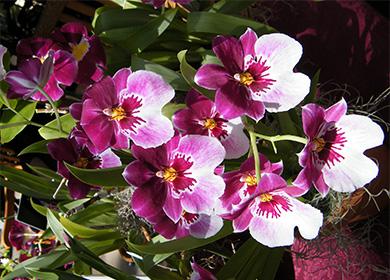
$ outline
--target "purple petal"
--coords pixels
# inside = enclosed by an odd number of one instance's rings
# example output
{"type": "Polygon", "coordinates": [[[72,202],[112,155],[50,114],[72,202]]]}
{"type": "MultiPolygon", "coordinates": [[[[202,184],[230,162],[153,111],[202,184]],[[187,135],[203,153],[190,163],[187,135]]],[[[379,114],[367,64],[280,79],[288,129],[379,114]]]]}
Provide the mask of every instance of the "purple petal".
{"type": "Polygon", "coordinates": [[[256,42],[258,38],[256,33],[250,28],[248,27],[246,31],[242,36],[241,34],[240,40],[244,53],[244,57],[248,55],[255,57],[255,52],[254,47],[256,42]]]}
{"type": "Polygon", "coordinates": [[[266,174],[262,174],[261,179],[258,186],[260,193],[267,193],[271,191],[286,187],[287,185],[286,181],[280,176],[276,174],[272,173],[264,173],[266,174]]]}
{"type": "Polygon", "coordinates": [[[67,86],[70,86],[73,82],[75,80],[78,69],[76,60],[75,60],[71,54],[65,51],[60,50],[55,53],[54,58],[54,69],[53,73],[55,77],[55,78],[58,82],[67,86]]]}
{"type": "MultiPolygon", "coordinates": [[[[50,96],[53,101],[57,101],[58,100],[62,97],[64,93],[63,89],[59,86],[54,76],[52,76],[49,80],[44,88],[44,91],[50,96]]],[[[32,99],[42,101],[46,101],[47,99],[39,92],[38,92],[32,96],[32,99]]]]}
{"type": "Polygon", "coordinates": [[[323,108],[321,106],[314,104],[308,104],[302,107],[302,120],[304,132],[308,137],[312,138],[316,137],[316,135],[320,126],[324,121],[325,116],[325,112],[323,108]]]}
{"type": "Polygon", "coordinates": [[[5,75],[5,80],[9,85],[8,93],[7,94],[9,98],[19,98],[21,97],[30,95],[35,92],[36,83],[30,79],[27,75],[20,71],[10,71],[5,75]]]}
{"type": "Polygon", "coordinates": [[[240,118],[230,120],[226,125],[229,127],[230,126],[231,131],[228,136],[222,139],[221,142],[224,147],[226,151],[226,159],[233,159],[238,158],[242,156],[248,152],[249,148],[249,142],[248,138],[243,131],[244,126],[242,123],[240,118]]]}
{"type": "Polygon", "coordinates": [[[113,153],[111,149],[107,149],[98,156],[101,158],[101,168],[111,168],[121,166],[122,163],[121,162],[120,158],[114,153],[113,153]]]}
{"type": "Polygon", "coordinates": [[[225,68],[219,65],[213,64],[206,64],[202,66],[201,66],[197,72],[194,78],[194,82],[198,85],[202,87],[210,90],[214,90],[219,88],[226,84],[232,76],[225,70],[225,68]]]}
{"type": "Polygon", "coordinates": [[[115,86],[117,94],[119,95],[120,92],[127,87],[127,80],[129,76],[130,76],[132,72],[130,68],[125,68],[118,70],[113,77],[113,79],[115,86]]]}
{"type": "Polygon", "coordinates": [[[163,214],[163,218],[158,221],[153,227],[155,231],[162,235],[164,238],[171,239],[175,237],[178,230],[178,226],[179,228],[181,226],[177,223],[174,223],[173,221],[163,214]]]}
{"type": "Polygon", "coordinates": [[[80,181],[75,177],[72,175],[71,175],[68,181],[68,185],[67,186],[69,190],[70,194],[73,199],[80,199],[86,197],[91,188],[91,186],[80,181]]]}
{"type": "Polygon", "coordinates": [[[249,207],[247,207],[240,215],[233,220],[233,226],[234,232],[242,232],[248,229],[250,223],[253,217],[249,207]]]}
{"type": "Polygon", "coordinates": [[[216,90],[215,103],[218,112],[220,112],[225,118],[230,119],[236,118],[241,116],[245,114],[249,107],[249,94],[247,90],[234,81],[230,81],[222,87],[216,90]]]}
{"type": "Polygon", "coordinates": [[[49,51],[49,50],[58,48],[51,39],[50,39],[38,37],[34,38],[31,38],[23,39],[19,41],[16,47],[16,51],[18,59],[18,61],[20,61],[34,57],[42,58],[46,56],[49,51]]]}
{"type": "Polygon", "coordinates": [[[191,105],[201,101],[207,101],[207,100],[213,103],[212,101],[200,93],[196,90],[195,89],[190,89],[186,95],[185,102],[188,107],[193,106],[191,105]]]}
{"type": "Polygon", "coordinates": [[[130,143],[129,138],[125,135],[119,132],[118,133],[114,133],[113,137],[111,141],[112,148],[117,149],[127,149],[130,147],[130,143]]]}
{"type": "MultiPolygon", "coordinates": [[[[82,118],[82,122],[81,124],[88,137],[91,141],[96,147],[99,152],[106,150],[110,146],[112,142],[113,137],[115,141],[114,129],[111,122],[103,115],[98,115],[89,122],[87,123],[83,122],[84,113],[83,113],[82,118]]],[[[84,112],[90,108],[88,105],[87,100],[84,104],[83,108],[83,112],[84,112]]]]}
{"type": "Polygon", "coordinates": [[[325,110],[325,119],[327,122],[331,122],[332,121],[337,122],[346,114],[347,110],[347,104],[343,97],[340,101],[330,107],[325,110]]]}
{"type": "Polygon", "coordinates": [[[145,149],[135,145],[132,145],[131,150],[132,155],[137,159],[141,161],[146,163],[156,169],[156,173],[161,167],[162,166],[169,166],[169,153],[167,150],[166,144],[161,146],[162,147],[145,149]]]}
{"type": "Polygon", "coordinates": [[[72,117],[76,120],[80,121],[82,113],[82,107],[83,103],[81,102],[74,102],[76,103],[72,103],[69,108],[69,111],[72,117]]]}
{"type": "Polygon", "coordinates": [[[183,208],[181,204],[179,199],[174,198],[171,192],[171,188],[168,188],[166,197],[163,209],[165,213],[173,222],[177,223],[180,219],[181,215],[183,211],[183,208]]]}
{"type": "Polygon", "coordinates": [[[156,177],[155,172],[153,172],[142,162],[138,160],[131,162],[125,169],[123,173],[123,176],[128,183],[132,185],[140,187],[141,186],[148,182],[151,178],[156,177]]]}
{"type": "Polygon", "coordinates": [[[150,185],[144,185],[141,187],[136,188],[132,196],[131,205],[134,212],[139,216],[144,218],[152,223],[157,221],[161,219],[161,210],[164,204],[166,196],[166,190],[163,184],[152,184],[150,185]]]}
{"type": "Polygon", "coordinates": [[[217,279],[212,273],[200,266],[194,262],[192,262],[191,265],[193,272],[192,271],[190,280],[217,280],[217,279]]]}
{"type": "Polygon", "coordinates": [[[267,61],[267,65],[269,65],[273,71],[277,71],[277,73],[289,72],[291,73],[294,67],[298,62],[302,55],[302,47],[300,43],[294,39],[286,35],[278,33],[274,33],[261,36],[255,43],[255,50],[257,57],[261,57],[262,59],[267,61]]]}
{"type": "Polygon", "coordinates": [[[107,76],[105,78],[98,82],[93,84],[91,87],[87,88],[86,93],[89,96],[87,97],[93,99],[98,108],[103,109],[101,110],[108,108],[112,108],[112,106],[117,105],[119,101],[116,92],[114,83],[112,79],[112,78],[107,76]]]}
{"type": "Polygon", "coordinates": [[[60,28],[60,32],[61,32],[65,35],[67,40],[73,43],[79,43],[82,37],[87,37],[88,35],[88,31],[85,25],[81,23],[77,22],[71,22],[65,24],[60,28]]]}
{"type": "Polygon", "coordinates": [[[163,78],[159,75],[149,71],[139,70],[131,74],[127,80],[127,92],[134,94],[141,97],[143,102],[143,110],[148,111],[161,111],[161,108],[173,98],[175,94],[173,88],[163,80],[163,78]]]}
{"type": "MultiPolygon", "coordinates": [[[[276,78],[273,78],[276,80],[271,87],[271,89],[267,91],[258,98],[254,94],[252,97],[257,99],[263,102],[268,112],[280,112],[287,111],[297,106],[304,98],[308,94],[310,90],[310,79],[305,75],[301,73],[295,73],[287,72],[280,75],[276,78]]],[[[270,67],[270,75],[274,76],[273,70],[270,67]]]]}
{"type": "Polygon", "coordinates": [[[60,138],[61,139],[56,139],[48,143],[47,148],[48,146],[48,151],[52,158],[53,158],[58,161],[64,161],[70,163],[74,163],[77,159],[77,155],[72,144],[68,139],[60,138]]]}
{"type": "Polygon", "coordinates": [[[233,37],[229,36],[218,36],[214,38],[212,43],[213,47],[213,51],[223,64],[229,73],[233,75],[237,73],[241,73],[243,69],[244,63],[244,53],[241,44],[239,40],[233,37]]]}
{"type": "Polygon", "coordinates": [[[198,219],[194,224],[190,225],[189,231],[191,235],[197,238],[208,238],[212,236],[213,236],[219,232],[223,225],[223,219],[218,216],[213,214],[211,215],[200,214],[198,219]]]}

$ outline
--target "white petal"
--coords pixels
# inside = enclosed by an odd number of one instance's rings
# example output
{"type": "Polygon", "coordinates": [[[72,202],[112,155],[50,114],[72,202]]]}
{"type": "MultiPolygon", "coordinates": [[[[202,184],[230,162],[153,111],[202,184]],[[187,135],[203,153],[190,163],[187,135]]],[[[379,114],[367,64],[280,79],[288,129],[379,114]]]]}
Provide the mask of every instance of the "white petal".
{"type": "Polygon", "coordinates": [[[238,158],[242,156],[248,152],[249,148],[249,142],[248,138],[243,131],[244,126],[242,123],[240,118],[230,120],[226,125],[228,126],[228,131],[230,130],[229,135],[225,138],[220,141],[224,147],[226,151],[225,159],[233,159],[238,158]]]}

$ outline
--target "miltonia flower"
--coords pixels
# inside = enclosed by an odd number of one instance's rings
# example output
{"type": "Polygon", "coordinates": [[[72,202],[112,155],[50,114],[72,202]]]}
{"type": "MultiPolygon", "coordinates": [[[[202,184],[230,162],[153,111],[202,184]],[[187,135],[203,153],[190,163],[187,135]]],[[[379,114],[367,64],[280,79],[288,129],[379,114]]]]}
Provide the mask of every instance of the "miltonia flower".
{"type": "Polygon", "coordinates": [[[183,211],[178,221],[176,222],[172,221],[162,210],[161,212],[161,216],[159,220],[155,223],[153,227],[155,231],[159,233],[166,238],[170,239],[174,238],[180,238],[185,237],[190,235],[197,238],[207,238],[215,235],[222,228],[223,224],[223,220],[218,216],[214,214],[209,215],[207,214],[196,214],[183,211]]]}
{"type": "Polygon", "coordinates": [[[303,169],[294,182],[295,185],[307,191],[312,184],[324,197],[331,187],[334,191],[346,192],[352,192],[356,189],[362,187],[376,177],[378,173],[378,166],[370,159],[362,153],[366,150],[381,145],[383,142],[384,135],[382,129],[369,118],[364,116],[356,115],[346,115],[347,105],[344,99],[325,110],[317,104],[308,104],[302,108],[302,118],[304,131],[308,138],[308,142],[302,151],[299,156],[299,162],[303,169]]]}
{"type": "Polygon", "coordinates": [[[39,92],[37,87],[41,88],[55,101],[60,99],[64,93],[60,85],[70,86],[73,82],[77,71],[77,64],[71,55],[67,52],[60,50],[56,51],[50,49],[44,57],[36,57],[24,60],[19,63],[18,70],[13,70],[8,72],[5,77],[5,81],[9,84],[8,95],[9,98],[30,98],[41,101],[47,101],[46,97],[39,92]]]}
{"type": "Polygon", "coordinates": [[[193,271],[190,277],[191,277],[190,280],[217,280],[217,278],[210,272],[196,263],[197,262],[191,262],[191,267],[193,271]]]}
{"type": "Polygon", "coordinates": [[[93,82],[99,81],[104,75],[103,69],[105,68],[105,56],[104,49],[99,38],[95,35],[89,36],[87,28],[83,24],[75,22],[64,24],[60,29],[54,31],[52,35],[52,40],[63,49],[71,53],[74,58],[78,63],[78,68],[79,70],[77,75],[76,82],[82,84],[90,84],[93,82]]]}
{"type": "Polygon", "coordinates": [[[296,106],[309,92],[310,80],[306,75],[293,72],[293,68],[298,62],[302,54],[302,46],[295,40],[286,35],[277,33],[262,36],[259,38],[249,27],[239,40],[230,36],[217,36],[213,41],[213,51],[224,65],[209,64],[203,65],[196,74],[195,82],[202,87],[216,91],[215,101],[217,110],[227,118],[235,118],[245,114],[257,121],[263,117],[265,109],[270,112],[277,112],[286,111],[296,106]]]}
{"type": "Polygon", "coordinates": [[[203,96],[195,90],[191,90],[186,97],[187,108],[180,110],[173,115],[173,122],[175,126],[186,134],[197,134],[211,136],[217,138],[222,144],[225,147],[227,159],[238,158],[247,153],[249,146],[249,141],[243,131],[243,125],[240,118],[237,118],[230,120],[225,119],[216,109],[214,102],[203,96]]]}
{"type": "Polygon", "coordinates": [[[38,236],[30,227],[26,225],[15,220],[12,223],[8,236],[8,238],[13,248],[17,250],[29,250],[32,245],[32,243],[38,236]]]}
{"type": "Polygon", "coordinates": [[[162,107],[170,101],[174,96],[174,91],[171,86],[166,83],[161,76],[149,71],[139,71],[132,73],[130,69],[121,69],[115,74],[113,78],[107,77],[89,87],[86,92],[86,98],[83,104],[80,123],[89,138],[99,151],[112,147],[120,149],[129,147],[129,139],[131,139],[135,144],[145,148],[155,147],[167,142],[174,134],[173,127],[169,119],[163,116],[161,112],[162,107]]]}
{"type": "MultiPolygon", "coordinates": [[[[220,198],[220,206],[223,210],[222,212],[224,217],[228,218],[230,217],[230,213],[251,197],[255,193],[258,183],[256,178],[254,158],[252,156],[242,163],[239,170],[224,173],[222,176],[225,182],[226,186],[224,194],[220,198]]],[[[281,161],[276,163],[271,163],[263,154],[259,154],[261,173],[274,173],[280,175],[283,171],[283,165],[281,161]]]]}
{"type": "Polygon", "coordinates": [[[70,192],[71,197],[75,199],[83,198],[87,195],[91,188],[95,187],[82,182],[70,173],[64,164],[65,162],[79,168],[91,169],[117,167],[121,165],[120,159],[109,149],[99,154],[94,154],[85,146],[81,146],[73,139],[64,139],[62,138],[51,141],[48,145],[49,154],[57,161],[57,172],[69,181],[68,182],[67,186],[70,192]]]}
{"type": "Polygon", "coordinates": [[[303,203],[289,195],[291,189],[295,187],[288,187],[283,178],[276,174],[272,173],[263,173],[260,181],[248,200],[242,203],[230,213],[233,224],[234,232],[241,232],[249,229],[250,233],[254,239],[263,244],[270,247],[284,246],[291,245],[294,240],[294,228],[298,227],[301,236],[307,239],[312,239],[316,237],[323,221],[323,216],[320,211],[307,204],[303,203]]]}
{"type": "Polygon", "coordinates": [[[183,137],[175,136],[167,143],[157,148],[145,149],[132,145],[132,155],[137,159],[128,165],[123,174],[128,183],[137,187],[132,197],[132,207],[136,214],[146,219],[153,224],[159,221],[161,208],[169,218],[176,223],[180,220],[184,211],[196,214],[211,214],[216,201],[223,193],[225,185],[222,178],[214,173],[215,168],[222,162],[225,156],[225,150],[219,141],[212,137],[197,135],[188,135],[183,137]]]}

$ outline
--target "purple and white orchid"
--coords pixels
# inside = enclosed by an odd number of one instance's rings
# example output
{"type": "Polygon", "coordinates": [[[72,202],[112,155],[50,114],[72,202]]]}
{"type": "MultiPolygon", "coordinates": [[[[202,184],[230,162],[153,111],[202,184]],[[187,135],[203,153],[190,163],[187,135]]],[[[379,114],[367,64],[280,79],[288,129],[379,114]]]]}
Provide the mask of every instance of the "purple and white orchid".
{"type": "Polygon", "coordinates": [[[76,22],[72,22],[63,25],[60,29],[55,30],[52,34],[53,41],[62,49],[70,52],[76,61],[77,61],[79,70],[76,79],[77,83],[88,85],[101,79],[104,75],[105,64],[106,62],[104,49],[100,41],[99,37],[95,35],[89,36],[87,28],[83,24],[76,22]]]}
{"type": "Polygon", "coordinates": [[[291,195],[295,192],[289,190],[295,187],[288,187],[284,179],[278,175],[273,173],[263,173],[259,182],[250,196],[240,204],[230,210],[226,209],[227,215],[233,222],[233,226],[234,232],[241,232],[249,229],[251,236],[259,242],[270,247],[274,247],[291,245],[294,240],[294,229],[297,226],[302,237],[306,239],[312,239],[316,237],[323,221],[323,215],[319,210],[307,204],[302,203],[291,195]]]}
{"type": "Polygon", "coordinates": [[[188,4],[194,0],[142,0],[144,4],[149,4],[154,6],[154,8],[160,8],[163,6],[166,8],[170,8],[168,7],[175,8],[176,6],[176,4],[184,4],[182,5],[188,4]]]}
{"type": "Polygon", "coordinates": [[[214,102],[213,102],[196,91],[192,90],[186,95],[186,105],[189,107],[176,112],[173,117],[173,122],[175,126],[186,134],[196,134],[205,135],[217,138],[223,145],[226,151],[226,159],[231,159],[238,158],[246,154],[249,148],[249,141],[243,130],[244,126],[242,123],[240,118],[237,118],[230,120],[225,119],[216,109],[214,102]]]}
{"type": "Polygon", "coordinates": [[[129,184],[136,186],[132,199],[132,207],[136,214],[146,219],[153,224],[159,222],[161,209],[176,224],[182,217],[183,211],[195,214],[211,214],[218,198],[223,194],[225,186],[224,180],[213,172],[225,157],[225,150],[219,141],[212,137],[197,135],[187,135],[183,137],[175,136],[168,143],[156,148],[146,149],[136,146],[132,146],[132,155],[137,159],[126,167],[123,176],[129,184]]]}
{"type": "MultiPolygon", "coordinates": [[[[255,172],[255,166],[254,157],[252,156],[246,160],[242,163],[239,170],[224,173],[222,176],[225,182],[226,186],[224,194],[220,197],[219,201],[224,213],[227,214],[231,212],[241,204],[250,198],[254,193],[257,187],[258,183],[255,172]]],[[[260,164],[260,169],[262,173],[274,173],[280,176],[283,171],[283,165],[281,161],[276,163],[271,163],[263,154],[259,154],[260,164]]],[[[229,219],[229,214],[225,216],[229,219]]]]}
{"type": "Polygon", "coordinates": [[[262,118],[266,110],[270,112],[279,112],[286,111],[298,105],[309,92],[310,80],[307,76],[301,73],[294,73],[293,68],[298,62],[302,54],[302,46],[294,39],[286,35],[278,33],[264,35],[258,38],[254,31],[249,28],[239,39],[229,36],[217,36],[213,41],[213,50],[224,66],[213,64],[203,65],[197,72],[195,76],[195,82],[202,87],[216,91],[215,101],[217,110],[225,117],[231,119],[245,114],[257,121],[262,118]]]}
{"type": "Polygon", "coordinates": [[[343,99],[327,109],[323,109],[321,106],[314,104],[305,105],[302,109],[302,118],[304,131],[308,138],[308,142],[302,151],[299,156],[299,163],[303,168],[294,182],[295,185],[307,191],[312,184],[324,196],[328,193],[330,188],[336,191],[343,192],[352,192],[358,188],[362,187],[376,177],[378,173],[378,165],[362,153],[366,150],[383,144],[384,135],[382,129],[369,118],[365,116],[355,115],[346,115],[347,109],[347,105],[344,99],[343,99]]]}
{"type": "Polygon", "coordinates": [[[173,127],[169,119],[163,116],[161,112],[162,107],[170,101],[174,96],[174,91],[172,87],[164,81],[162,77],[152,72],[140,70],[132,73],[130,69],[125,68],[118,71],[113,78],[107,76],[87,89],[85,95],[85,99],[83,103],[80,123],[87,135],[98,151],[103,151],[109,147],[118,149],[129,148],[129,138],[137,145],[146,148],[155,147],[167,142],[174,134],[173,127]]]}
{"type": "Polygon", "coordinates": [[[153,227],[155,231],[159,233],[163,236],[168,239],[177,238],[182,238],[190,235],[197,238],[208,238],[215,235],[222,228],[223,222],[222,218],[214,214],[196,214],[183,211],[178,221],[176,222],[172,221],[162,210],[161,212],[161,218],[155,223],[153,227]]]}
{"type": "Polygon", "coordinates": [[[57,172],[68,180],[67,186],[69,190],[70,194],[73,199],[78,199],[83,198],[87,195],[91,188],[97,187],[82,182],[73,175],[66,167],[64,163],[65,162],[79,168],[91,169],[117,167],[121,165],[120,159],[109,149],[99,154],[94,154],[85,146],[80,145],[73,139],[67,139],[62,138],[51,141],[48,145],[49,154],[57,161],[57,172]]]}
{"type": "Polygon", "coordinates": [[[53,101],[57,101],[63,96],[64,92],[60,85],[70,86],[73,82],[77,73],[77,65],[70,53],[61,50],[55,51],[50,49],[44,57],[36,57],[24,60],[19,63],[18,70],[13,70],[8,72],[5,77],[5,81],[9,84],[8,95],[9,98],[31,98],[40,101],[47,101],[46,97],[39,92],[38,87],[42,89],[50,96],[53,101]]]}
{"type": "Polygon", "coordinates": [[[210,272],[193,261],[192,263],[191,261],[191,267],[193,271],[190,276],[190,280],[217,280],[217,278],[210,272]]]}

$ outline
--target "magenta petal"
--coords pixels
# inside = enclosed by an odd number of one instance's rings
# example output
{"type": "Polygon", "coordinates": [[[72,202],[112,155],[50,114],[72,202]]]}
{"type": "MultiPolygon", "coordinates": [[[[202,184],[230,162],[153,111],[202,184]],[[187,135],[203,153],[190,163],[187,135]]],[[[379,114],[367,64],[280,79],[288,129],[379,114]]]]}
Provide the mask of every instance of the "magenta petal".
{"type": "Polygon", "coordinates": [[[68,181],[68,186],[67,184],[71,197],[74,199],[80,199],[86,197],[91,188],[91,186],[80,181],[75,177],[72,175],[71,175],[68,181]]]}
{"type": "Polygon", "coordinates": [[[164,238],[171,239],[175,237],[179,226],[177,223],[175,223],[170,219],[163,214],[164,217],[160,220],[153,226],[154,230],[163,236],[164,238]]]}
{"type": "Polygon", "coordinates": [[[200,86],[207,89],[214,90],[221,87],[228,82],[231,76],[225,69],[225,68],[219,65],[213,64],[207,64],[202,66],[201,66],[197,72],[194,78],[195,83],[200,86]]]}
{"type": "Polygon", "coordinates": [[[195,89],[190,89],[186,95],[185,102],[188,107],[190,107],[194,104],[201,101],[206,101],[208,100],[211,104],[212,102],[212,101],[200,93],[196,90],[195,89]]]}
{"type": "Polygon", "coordinates": [[[261,119],[263,118],[265,111],[265,107],[263,103],[259,101],[257,101],[251,100],[248,107],[246,111],[246,115],[247,115],[253,119],[257,122],[261,119]]]}
{"type": "Polygon", "coordinates": [[[346,114],[347,110],[347,104],[343,97],[340,101],[330,107],[325,110],[325,119],[327,122],[331,122],[332,121],[337,122],[346,114]]]}
{"type": "MultiPolygon", "coordinates": [[[[59,85],[54,76],[52,76],[49,80],[44,88],[45,92],[50,96],[53,101],[57,101],[58,100],[63,96],[64,92],[62,88],[59,85]]],[[[38,92],[32,96],[32,99],[37,100],[44,101],[48,100],[42,94],[38,92]]]]}
{"type": "Polygon", "coordinates": [[[13,98],[22,97],[26,95],[30,95],[34,92],[35,92],[36,83],[35,83],[28,78],[23,72],[19,71],[10,71],[6,74],[5,79],[5,80],[9,85],[8,96],[9,98],[13,98]]]}
{"type": "Polygon", "coordinates": [[[310,138],[315,137],[318,131],[319,126],[323,123],[325,117],[325,113],[324,109],[320,106],[315,104],[308,104],[302,107],[302,120],[304,132],[307,136],[312,137],[310,138]]]}
{"type": "Polygon", "coordinates": [[[150,222],[155,222],[161,219],[161,210],[164,204],[166,196],[166,190],[163,184],[151,184],[149,185],[144,185],[141,187],[136,188],[132,196],[131,204],[132,208],[137,215],[144,218],[150,222]]]}
{"type": "Polygon", "coordinates": [[[107,77],[94,84],[86,90],[86,95],[87,93],[88,97],[93,99],[97,106],[101,109],[112,108],[112,106],[117,105],[119,101],[116,92],[114,83],[111,77],[107,77]]]}
{"type": "Polygon", "coordinates": [[[234,232],[242,232],[248,229],[250,222],[253,217],[249,207],[246,207],[242,213],[237,217],[233,220],[233,224],[234,232]]]}
{"type": "Polygon", "coordinates": [[[258,188],[261,193],[265,193],[282,188],[287,187],[287,184],[285,180],[280,176],[276,174],[270,173],[266,173],[261,176],[261,179],[259,183],[258,188]]]}
{"type": "Polygon", "coordinates": [[[53,73],[55,77],[55,78],[58,82],[67,86],[70,86],[74,81],[75,80],[78,69],[76,60],[75,60],[71,54],[65,51],[60,50],[55,53],[54,58],[54,69],[53,73]]]}
{"type": "Polygon", "coordinates": [[[177,223],[180,219],[183,209],[180,202],[180,199],[178,199],[174,198],[171,192],[172,191],[170,188],[166,191],[168,192],[166,198],[163,208],[163,209],[166,214],[173,222],[177,223]]]}
{"type": "Polygon", "coordinates": [[[117,149],[127,149],[130,147],[130,143],[129,139],[126,135],[119,133],[115,133],[117,134],[113,135],[114,141],[111,141],[112,148],[117,149]]]}
{"type": "MultiPolygon", "coordinates": [[[[105,116],[101,115],[97,117],[94,120],[89,123],[84,125],[82,124],[83,128],[93,144],[95,145],[98,150],[99,151],[103,151],[107,149],[110,145],[111,143],[111,137],[112,139],[114,133],[114,129],[112,125],[108,119],[105,116]]],[[[89,107],[84,107],[84,110],[89,107]]]]}
{"type": "Polygon", "coordinates": [[[75,152],[72,144],[69,140],[62,138],[51,141],[47,144],[49,155],[50,153],[51,157],[58,161],[65,161],[71,163],[77,160],[77,156],[75,152]]]}
{"type": "Polygon", "coordinates": [[[100,168],[111,168],[121,166],[121,164],[122,164],[120,159],[111,149],[107,149],[98,156],[102,159],[101,160],[100,168]]]}
{"type": "Polygon", "coordinates": [[[232,74],[241,73],[243,69],[244,65],[244,53],[241,44],[239,40],[231,36],[218,36],[213,39],[212,46],[213,44],[213,50],[216,55],[220,60],[231,75],[232,74]]]}
{"type": "Polygon", "coordinates": [[[217,234],[222,227],[223,225],[223,219],[218,216],[213,214],[211,215],[200,214],[198,219],[194,224],[190,225],[189,229],[190,235],[191,235],[197,238],[208,238],[217,234]]]}
{"type": "Polygon", "coordinates": [[[151,178],[155,177],[155,173],[150,170],[143,162],[137,160],[132,162],[124,169],[123,176],[128,183],[132,185],[137,186],[139,187],[148,182],[151,178]]]}
{"type": "Polygon", "coordinates": [[[192,262],[191,265],[193,272],[192,271],[190,280],[217,280],[217,279],[212,273],[200,266],[194,262],[192,262]]]}
{"type": "Polygon", "coordinates": [[[145,149],[144,148],[134,145],[132,145],[131,150],[133,156],[137,159],[144,162],[153,167],[157,170],[163,166],[168,166],[169,164],[169,159],[168,152],[165,145],[160,146],[162,147],[145,149]]]}
{"type": "Polygon", "coordinates": [[[120,92],[127,87],[127,80],[129,76],[132,72],[130,68],[123,68],[116,72],[114,76],[113,75],[113,79],[115,86],[117,94],[119,95],[120,92]]]}
{"type": "Polygon", "coordinates": [[[328,193],[330,188],[329,187],[324,180],[322,172],[316,179],[317,180],[313,181],[314,187],[321,193],[322,197],[325,197],[328,193]]]}
{"type": "Polygon", "coordinates": [[[79,121],[81,119],[82,111],[82,102],[77,102],[72,104],[71,104],[69,108],[69,112],[74,119],[79,121]]]}
{"type": "Polygon", "coordinates": [[[64,33],[69,37],[66,39],[71,40],[71,42],[79,43],[80,39],[83,37],[89,36],[88,35],[88,31],[85,25],[79,22],[71,22],[63,25],[60,29],[60,31],[64,33]]]}
{"type": "Polygon", "coordinates": [[[252,29],[248,27],[246,31],[242,36],[241,34],[240,41],[244,52],[244,56],[250,55],[254,57],[256,56],[254,48],[256,40],[258,39],[257,35],[252,29]]]}
{"type": "Polygon", "coordinates": [[[238,84],[238,83],[234,81],[230,81],[222,87],[217,90],[215,98],[215,104],[218,112],[220,112],[225,118],[230,119],[236,118],[241,116],[245,114],[249,106],[248,93],[246,89],[238,84]]]}

